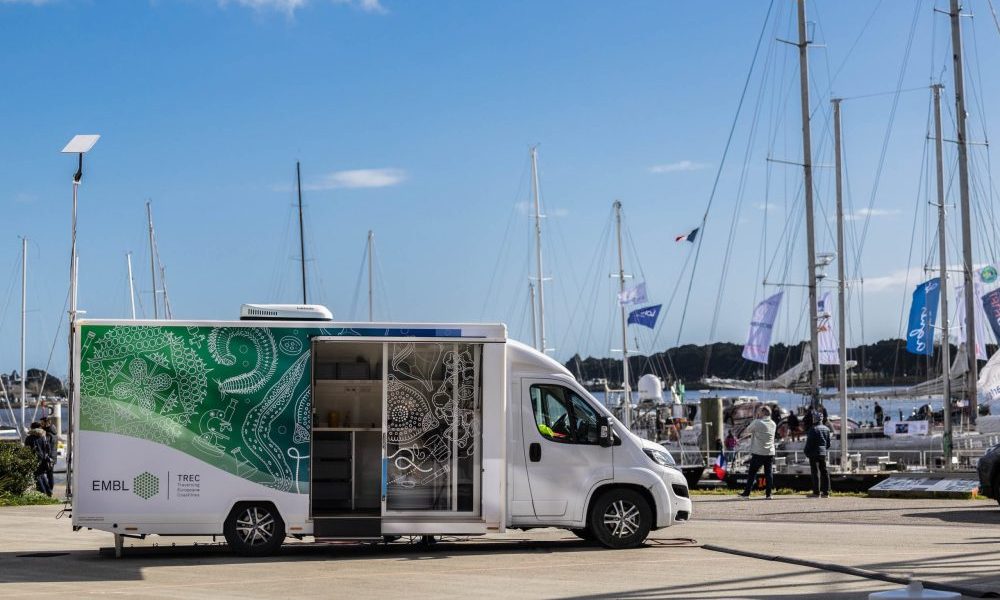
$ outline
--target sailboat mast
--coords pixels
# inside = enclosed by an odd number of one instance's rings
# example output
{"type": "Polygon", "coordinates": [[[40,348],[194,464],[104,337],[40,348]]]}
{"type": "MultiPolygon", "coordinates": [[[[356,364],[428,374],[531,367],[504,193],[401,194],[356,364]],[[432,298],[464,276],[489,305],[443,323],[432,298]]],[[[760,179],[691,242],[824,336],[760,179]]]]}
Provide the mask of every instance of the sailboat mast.
{"type": "Polygon", "coordinates": [[[838,358],[839,362],[838,383],[838,394],[840,402],[840,437],[841,469],[845,471],[848,463],[848,419],[846,337],[846,259],[844,235],[843,192],[842,176],[841,109],[841,99],[837,98],[832,100],[834,120],[835,150],[837,233],[838,279],[838,358]]]}
{"type": "Polygon", "coordinates": [[[531,316],[531,336],[532,344],[536,347],[538,346],[536,321],[535,304],[535,290],[533,282],[529,282],[529,296],[531,316]]]}
{"type": "Polygon", "coordinates": [[[20,413],[20,431],[24,432],[25,428],[26,390],[26,358],[25,354],[26,344],[26,321],[27,307],[26,303],[27,249],[27,238],[22,237],[22,265],[21,298],[21,316],[20,339],[20,376],[21,380],[20,391],[21,402],[20,413]]]}
{"type": "Polygon", "coordinates": [[[978,394],[977,390],[978,368],[976,353],[975,296],[973,276],[971,218],[970,209],[970,192],[968,158],[967,117],[965,102],[960,14],[961,8],[958,0],[950,0],[951,33],[957,129],[957,138],[962,239],[966,342],[969,364],[967,386],[970,424],[975,425],[978,412],[978,394]]]}
{"type": "Polygon", "coordinates": [[[302,291],[302,300],[303,304],[307,304],[306,264],[304,246],[304,227],[301,180],[300,162],[297,160],[296,165],[297,191],[298,203],[298,212],[300,240],[300,255],[301,269],[302,291]]]}
{"type": "Polygon", "coordinates": [[[533,146],[530,151],[531,155],[531,170],[533,195],[534,199],[536,246],[537,283],[539,337],[537,349],[541,352],[546,352],[546,340],[544,306],[544,278],[542,256],[541,233],[541,219],[537,164],[537,146],[533,146]]]}
{"type": "Polygon", "coordinates": [[[134,288],[134,282],[132,264],[132,253],[127,251],[127,270],[128,276],[129,294],[131,314],[131,319],[135,321],[136,317],[135,297],[134,288]]]}
{"type": "MultiPolygon", "coordinates": [[[[627,343],[627,326],[626,305],[619,300],[621,316],[622,336],[624,404],[623,409],[624,424],[627,428],[631,427],[632,418],[629,367],[627,343]]],[[[621,210],[622,206],[620,200],[614,201],[619,271],[618,275],[620,295],[624,295],[625,289],[625,277],[622,244],[621,210]]]]}
{"type": "Polygon", "coordinates": [[[941,84],[931,85],[933,91],[934,109],[937,192],[940,283],[940,313],[942,317],[942,331],[941,342],[942,354],[944,433],[942,443],[946,469],[950,469],[952,453],[951,388],[950,368],[951,364],[949,332],[948,293],[948,281],[945,222],[945,186],[943,162],[943,140],[941,116],[941,84]]]}
{"type": "Polygon", "coordinates": [[[808,53],[809,42],[807,38],[805,0],[798,0],[798,40],[800,75],[801,112],[803,152],[802,163],[804,178],[804,189],[807,243],[808,296],[809,309],[810,349],[813,368],[811,374],[810,392],[813,408],[818,408],[819,402],[820,366],[819,362],[817,294],[816,263],[813,196],[813,180],[811,156],[810,109],[809,98],[808,53]]]}
{"type": "Polygon", "coordinates": [[[158,310],[156,282],[156,275],[154,233],[152,216],[151,211],[151,202],[147,200],[146,204],[148,227],[148,232],[150,260],[152,295],[154,319],[158,319],[158,310]]]}
{"type": "Polygon", "coordinates": [[[373,253],[374,235],[372,230],[368,230],[367,246],[368,272],[368,307],[369,321],[374,321],[373,314],[373,253]]]}

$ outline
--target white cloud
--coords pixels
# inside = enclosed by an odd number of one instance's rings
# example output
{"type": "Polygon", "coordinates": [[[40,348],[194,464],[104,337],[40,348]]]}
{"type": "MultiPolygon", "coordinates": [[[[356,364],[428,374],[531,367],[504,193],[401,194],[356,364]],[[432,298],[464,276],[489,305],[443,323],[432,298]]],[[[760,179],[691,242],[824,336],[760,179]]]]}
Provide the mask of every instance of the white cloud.
{"type": "Polygon", "coordinates": [[[407,176],[405,170],[394,168],[375,168],[373,169],[361,169],[337,171],[327,174],[317,181],[303,186],[303,189],[314,191],[344,188],[377,188],[395,186],[406,180],[407,176]]]}
{"type": "Polygon", "coordinates": [[[368,12],[382,14],[389,12],[381,5],[380,0],[358,0],[356,3],[357,7],[363,11],[368,12]]]}
{"type": "Polygon", "coordinates": [[[881,209],[875,208],[871,209],[865,208],[861,208],[853,213],[845,214],[844,217],[845,221],[863,220],[867,218],[876,217],[894,216],[901,213],[896,209],[881,209]]]}
{"type": "Polygon", "coordinates": [[[757,209],[766,212],[771,211],[778,208],[777,204],[768,202],[760,203],[755,205],[757,209]]]}
{"type": "Polygon", "coordinates": [[[913,267],[909,269],[902,269],[894,271],[886,275],[864,278],[864,288],[865,292],[877,293],[887,291],[897,291],[905,285],[911,287],[928,278],[921,267],[913,267]]]}
{"type": "MultiPolygon", "coordinates": [[[[297,10],[315,0],[218,0],[220,5],[235,4],[257,10],[272,10],[292,15],[297,10]]],[[[352,6],[364,12],[379,14],[384,14],[389,11],[381,4],[380,0],[331,0],[334,4],[352,6]]],[[[50,0],[26,0],[38,4],[50,0]]],[[[10,2],[11,0],[0,0],[0,2],[10,2]]],[[[25,1],[23,0],[12,0],[15,1],[25,1]]]]}
{"type": "Polygon", "coordinates": [[[705,163],[700,163],[689,160],[682,160],[677,162],[657,165],[649,167],[649,171],[652,173],[667,173],[693,171],[704,169],[708,167],[709,165],[705,163]]]}

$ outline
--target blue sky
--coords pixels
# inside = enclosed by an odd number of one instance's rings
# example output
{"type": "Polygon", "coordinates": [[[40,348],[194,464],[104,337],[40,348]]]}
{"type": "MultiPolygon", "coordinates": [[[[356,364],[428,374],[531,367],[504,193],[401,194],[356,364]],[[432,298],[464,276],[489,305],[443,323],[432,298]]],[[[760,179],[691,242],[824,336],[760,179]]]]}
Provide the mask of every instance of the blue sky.
{"type": "MultiPolygon", "coordinates": [[[[338,319],[362,318],[365,313],[357,286],[367,230],[375,230],[379,266],[376,317],[418,321],[505,321],[515,337],[528,338],[527,291],[530,238],[527,177],[529,145],[538,143],[545,226],[547,328],[555,356],[608,355],[614,339],[610,246],[601,246],[614,198],[623,200],[630,237],[629,269],[645,276],[652,302],[665,302],[680,288],[658,337],[636,331],[643,351],[674,345],[689,275],[680,272],[692,247],[672,240],[701,221],[768,2],[499,2],[371,0],[47,0],[0,0],[3,138],[0,142],[0,201],[4,216],[0,269],[7,283],[0,291],[0,368],[11,369],[17,362],[18,258],[21,234],[30,238],[29,365],[44,365],[67,292],[71,159],[57,152],[75,132],[103,135],[87,162],[80,209],[81,307],[94,317],[126,317],[128,308],[125,253],[132,250],[144,311],[151,314],[144,203],[151,200],[175,318],[235,319],[241,302],[298,302],[293,184],[296,159],[303,162],[311,299],[329,305],[338,319]]],[[[800,159],[794,49],[772,39],[789,36],[791,2],[777,0],[713,207],[680,341],[743,340],[753,303],[777,288],[763,288],[761,260],[774,264],[769,281],[802,282],[805,270],[801,249],[789,252],[776,242],[785,228],[801,238],[804,228],[793,214],[801,172],[764,159],[800,159]],[[726,284],[721,303],[715,300],[722,272],[726,284]],[[732,235],[729,221],[740,201],[732,235]]],[[[928,238],[922,174],[929,92],[900,93],[878,192],[872,193],[893,95],[844,101],[853,231],[869,223],[860,263],[865,282],[853,292],[850,344],[897,336],[905,298],[934,242],[928,238]]],[[[832,165],[828,116],[831,93],[849,97],[925,87],[943,69],[947,104],[952,103],[946,17],[933,14],[934,3],[810,2],[818,48],[813,49],[814,162],[832,165]],[[899,76],[914,14],[917,18],[907,71],[899,76]]],[[[984,3],[972,2],[967,32],[974,140],[989,132],[987,107],[1000,91],[991,80],[1000,39],[984,3]]],[[[831,249],[832,183],[830,169],[818,169],[820,249],[831,249]]],[[[789,288],[777,339],[803,338],[801,289],[789,288]]],[[[992,262],[985,219],[978,225],[977,260],[992,262]]],[[[66,353],[58,341],[52,371],[63,373],[66,353]]],[[[988,176],[985,150],[977,150],[980,181],[988,176]]],[[[979,203],[992,201],[984,185],[979,203]]]]}

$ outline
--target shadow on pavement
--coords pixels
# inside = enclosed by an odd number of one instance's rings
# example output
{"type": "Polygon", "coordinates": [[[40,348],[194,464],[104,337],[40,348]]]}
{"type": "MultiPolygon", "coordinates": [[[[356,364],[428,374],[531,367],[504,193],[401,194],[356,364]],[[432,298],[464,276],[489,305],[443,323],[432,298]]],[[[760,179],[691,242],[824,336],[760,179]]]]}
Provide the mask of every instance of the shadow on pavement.
{"type": "Polygon", "coordinates": [[[1000,525],[1000,513],[995,506],[990,506],[973,509],[955,510],[942,510],[915,512],[901,515],[906,518],[927,519],[936,519],[939,521],[949,523],[962,523],[982,525],[1000,525]]]}
{"type": "MultiPolygon", "coordinates": [[[[39,581],[54,582],[120,581],[143,580],[142,571],[148,567],[171,567],[258,564],[278,564],[290,561],[362,561],[372,559],[394,559],[402,561],[439,560],[460,556],[491,554],[496,556],[534,554],[592,552],[600,548],[594,544],[574,538],[557,540],[515,539],[472,541],[444,541],[428,545],[417,543],[286,543],[275,556],[263,557],[244,557],[233,554],[224,543],[214,544],[183,545],[167,543],[155,546],[126,547],[123,558],[115,559],[112,547],[98,550],[54,550],[35,552],[0,552],[0,584],[39,581]]],[[[642,550],[655,552],[658,545],[651,540],[642,550]]]]}

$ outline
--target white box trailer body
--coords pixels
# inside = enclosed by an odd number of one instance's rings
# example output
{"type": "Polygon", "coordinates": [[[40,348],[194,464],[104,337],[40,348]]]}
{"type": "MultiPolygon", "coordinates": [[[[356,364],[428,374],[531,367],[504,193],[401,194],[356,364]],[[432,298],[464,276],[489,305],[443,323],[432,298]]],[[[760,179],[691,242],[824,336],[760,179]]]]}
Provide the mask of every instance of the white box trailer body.
{"type": "MultiPolygon", "coordinates": [[[[124,535],[222,535],[244,553],[270,552],[287,536],[354,539],[406,535],[473,535],[515,527],[559,526],[588,533],[596,503],[614,488],[646,508],[640,529],[660,528],[691,516],[686,483],[662,448],[631,435],[554,360],[506,337],[506,327],[495,324],[406,324],[260,320],[220,322],[80,320],[75,344],[76,386],[73,405],[73,525],[124,535]]],[[[638,516],[623,518],[624,532],[638,516]]]]}

